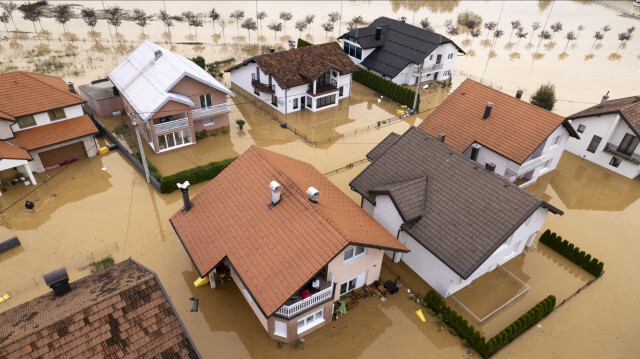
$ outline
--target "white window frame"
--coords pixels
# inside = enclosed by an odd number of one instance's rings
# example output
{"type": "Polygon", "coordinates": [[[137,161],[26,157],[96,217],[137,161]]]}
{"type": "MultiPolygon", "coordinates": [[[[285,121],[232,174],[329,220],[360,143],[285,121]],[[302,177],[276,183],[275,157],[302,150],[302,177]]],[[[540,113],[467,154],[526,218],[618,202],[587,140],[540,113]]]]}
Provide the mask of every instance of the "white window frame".
{"type": "Polygon", "coordinates": [[[349,249],[344,252],[344,265],[346,265],[358,260],[366,256],[366,248],[361,246],[357,246],[349,249]]]}
{"type": "Polygon", "coordinates": [[[206,94],[200,95],[200,104],[201,108],[209,108],[213,107],[212,99],[212,95],[208,93],[206,94]],[[201,106],[203,105],[203,102],[205,106],[201,106]]]}
{"type": "Polygon", "coordinates": [[[542,170],[545,171],[549,169],[552,161],[552,159],[548,159],[550,160],[545,161],[542,166],[542,170]]]}
{"type": "Polygon", "coordinates": [[[325,322],[324,317],[324,308],[321,309],[310,314],[305,316],[297,322],[297,334],[300,334],[324,322],[325,322]],[[304,323],[301,326],[300,323],[304,323]]]}
{"type": "Polygon", "coordinates": [[[284,338],[287,338],[287,328],[288,326],[286,322],[278,321],[279,320],[274,320],[274,335],[284,338]]]}
{"type": "Polygon", "coordinates": [[[213,117],[203,118],[203,125],[206,126],[214,125],[215,123],[214,119],[213,117]],[[210,122],[207,121],[211,120],[210,121],[210,122]]]}
{"type": "Polygon", "coordinates": [[[551,147],[553,147],[558,145],[560,139],[560,135],[558,135],[553,138],[551,143],[551,147]]]}
{"type": "Polygon", "coordinates": [[[298,98],[294,98],[293,100],[292,109],[299,109],[299,102],[300,102],[298,98]]]}
{"type": "Polygon", "coordinates": [[[162,134],[156,135],[158,143],[159,150],[158,152],[166,151],[172,149],[181,147],[192,144],[193,140],[191,136],[191,130],[188,128],[181,130],[162,134]],[[181,144],[176,145],[177,141],[176,133],[183,132],[188,130],[188,136],[185,138],[189,138],[189,142],[184,142],[181,144]],[[167,147],[163,149],[160,148],[160,137],[165,137],[165,142],[167,145],[167,147]],[[174,145],[172,146],[168,146],[169,142],[166,139],[167,136],[172,136],[174,140],[174,145]]]}
{"type": "Polygon", "coordinates": [[[447,59],[450,60],[453,58],[453,53],[452,53],[448,54],[448,55],[447,59]]]}

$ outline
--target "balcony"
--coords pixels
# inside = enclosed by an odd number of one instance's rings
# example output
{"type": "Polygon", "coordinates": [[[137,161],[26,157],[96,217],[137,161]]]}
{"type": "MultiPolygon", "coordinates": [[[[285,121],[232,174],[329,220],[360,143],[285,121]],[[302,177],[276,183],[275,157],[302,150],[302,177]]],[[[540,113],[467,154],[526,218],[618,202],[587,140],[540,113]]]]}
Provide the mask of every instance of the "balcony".
{"type": "Polygon", "coordinates": [[[317,96],[322,95],[333,92],[337,92],[338,91],[337,82],[335,79],[330,80],[330,84],[326,84],[321,86],[316,86],[316,90],[314,94],[313,89],[313,84],[309,84],[309,90],[307,91],[308,95],[313,96],[317,96]]]}
{"type": "MultiPolygon", "coordinates": [[[[442,69],[443,65],[443,63],[438,63],[440,64],[436,64],[429,66],[425,66],[422,71],[426,74],[426,73],[437,70],[442,69]]],[[[418,71],[419,68],[418,65],[414,65],[414,71],[418,71]]]]}
{"type": "Polygon", "coordinates": [[[224,103],[205,108],[196,109],[192,110],[192,118],[195,119],[199,119],[199,118],[215,116],[220,114],[230,112],[230,107],[229,103],[224,103]]]}
{"type": "Polygon", "coordinates": [[[159,123],[154,125],[155,133],[160,134],[180,129],[189,127],[189,122],[188,118],[182,118],[180,119],[170,120],[165,122],[159,123]]]}
{"type": "Polygon", "coordinates": [[[520,176],[526,174],[526,173],[539,167],[547,160],[550,159],[549,156],[541,156],[536,158],[535,158],[525,162],[521,165],[511,162],[507,165],[506,171],[513,176],[520,176]]]}
{"type": "Polygon", "coordinates": [[[259,81],[256,79],[256,75],[252,73],[252,79],[251,83],[255,90],[266,93],[270,94],[274,94],[275,92],[275,85],[271,85],[263,84],[259,81]]]}
{"type": "Polygon", "coordinates": [[[635,164],[640,164],[640,154],[633,153],[632,155],[627,154],[622,152],[618,152],[618,146],[615,145],[611,143],[607,143],[603,150],[605,152],[615,155],[615,156],[635,164]]]}
{"type": "Polygon", "coordinates": [[[320,286],[319,291],[311,296],[301,300],[298,297],[289,299],[285,304],[278,309],[274,314],[287,318],[291,318],[301,312],[322,302],[333,299],[333,284],[320,279],[320,286]]]}

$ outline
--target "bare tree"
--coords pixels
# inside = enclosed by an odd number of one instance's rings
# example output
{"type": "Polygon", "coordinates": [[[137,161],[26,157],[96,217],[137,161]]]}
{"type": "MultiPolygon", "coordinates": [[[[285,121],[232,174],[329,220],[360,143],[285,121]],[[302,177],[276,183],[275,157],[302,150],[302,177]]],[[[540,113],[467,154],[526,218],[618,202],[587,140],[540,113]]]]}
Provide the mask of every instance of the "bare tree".
{"type": "Polygon", "coordinates": [[[548,40],[552,38],[552,37],[551,33],[547,30],[542,30],[538,36],[541,40],[548,40]]]}
{"type": "Polygon", "coordinates": [[[189,25],[194,27],[195,31],[196,39],[197,37],[197,28],[203,26],[203,20],[198,17],[194,17],[189,21],[189,25]]]}
{"type": "Polygon", "coordinates": [[[428,19],[429,18],[425,18],[420,21],[421,28],[432,31],[434,30],[431,24],[428,19]]]}
{"type": "Polygon", "coordinates": [[[321,24],[321,26],[325,32],[325,40],[327,37],[329,32],[333,32],[334,28],[334,24],[330,21],[326,21],[328,22],[321,24]]]}
{"type": "Polygon", "coordinates": [[[581,23],[577,28],[578,32],[576,36],[576,40],[580,35],[580,34],[585,28],[581,23]]]}
{"type": "Polygon", "coordinates": [[[67,31],[65,24],[70,20],[72,16],[72,12],[69,4],[60,4],[55,6],[52,10],[54,14],[55,21],[63,25],[63,30],[66,35],[67,31]]]}
{"type": "Polygon", "coordinates": [[[500,29],[496,29],[493,33],[494,41],[493,40],[492,50],[495,45],[495,44],[499,38],[503,36],[504,32],[504,31],[500,29]]]}
{"type": "Polygon", "coordinates": [[[354,20],[350,20],[347,24],[347,29],[350,31],[354,30],[359,26],[354,22],[352,21],[354,20]]]}
{"type": "Polygon", "coordinates": [[[329,20],[333,25],[336,22],[341,20],[341,16],[339,12],[335,11],[334,12],[330,12],[328,15],[329,20]]]}
{"type": "Polygon", "coordinates": [[[303,19],[304,20],[300,20],[296,21],[295,26],[296,29],[299,30],[299,38],[301,38],[301,32],[307,29],[307,24],[305,20],[303,19]]]}
{"type": "Polygon", "coordinates": [[[257,20],[259,23],[260,29],[261,34],[262,32],[262,26],[263,20],[267,17],[268,17],[267,13],[264,11],[260,11],[262,12],[257,13],[257,20]]]}
{"type": "Polygon", "coordinates": [[[134,8],[133,19],[134,21],[141,29],[142,34],[144,35],[144,27],[146,27],[150,18],[143,9],[134,8]]]}
{"type": "Polygon", "coordinates": [[[8,24],[10,20],[10,16],[7,12],[3,12],[1,16],[0,14],[0,22],[4,23],[5,29],[7,33],[8,35],[9,33],[9,29],[8,31],[7,24],[8,24]]]}
{"type": "Polygon", "coordinates": [[[363,19],[363,17],[359,15],[354,17],[353,17],[351,21],[357,26],[363,25],[367,22],[363,19]]]}
{"type": "Polygon", "coordinates": [[[191,21],[195,18],[195,14],[191,11],[185,11],[183,12],[182,13],[182,17],[186,20],[188,27],[189,32],[191,35],[190,27],[191,29],[191,21]]]}
{"type": "Polygon", "coordinates": [[[273,22],[268,25],[268,29],[272,31],[274,31],[274,41],[278,42],[277,41],[277,32],[282,31],[283,29],[283,23],[281,22],[275,23],[277,22],[273,22]]]}
{"type": "Polygon", "coordinates": [[[519,27],[516,33],[517,39],[518,37],[518,42],[516,48],[516,53],[519,46],[520,40],[527,37],[528,33],[525,33],[523,27],[519,27]]]}
{"type": "Polygon", "coordinates": [[[239,37],[239,26],[242,19],[244,19],[245,15],[244,11],[240,10],[235,10],[230,14],[230,18],[234,19],[237,25],[237,31],[239,37]]]}
{"type": "Polygon", "coordinates": [[[632,35],[636,28],[637,27],[633,26],[629,28],[627,28],[627,33],[631,35],[632,35]]]}
{"type": "Polygon", "coordinates": [[[228,24],[227,21],[222,18],[220,18],[219,23],[221,27],[222,30],[223,42],[225,37],[224,33],[224,30],[228,24]]]}
{"type": "Polygon", "coordinates": [[[566,40],[567,38],[567,43],[565,47],[565,52],[568,47],[571,40],[572,41],[573,41],[577,39],[577,37],[573,31],[569,31],[565,36],[566,40]]]}
{"type": "Polygon", "coordinates": [[[22,10],[24,19],[32,22],[34,27],[34,31],[37,35],[37,29],[35,23],[40,21],[40,17],[42,16],[43,12],[39,5],[36,3],[27,3],[20,7],[21,12],[22,10]]]}
{"type": "Polygon", "coordinates": [[[473,29],[481,26],[482,22],[482,17],[474,12],[468,10],[459,14],[457,20],[458,24],[467,28],[469,32],[473,29]]]}
{"type": "Polygon", "coordinates": [[[484,27],[487,31],[487,39],[489,35],[492,31],[497,28],[497,23],[493,21],[491,21],[484,24],[484,27]]]}
{"type": "Polygon", "coordinates": [[[242,28],[247,30],[248,32],[248,36],[249,42],[250,44],[250,32],[252,31],[256,31],[257,29],[257,24],[255,20],[252,19],[254,18],[246,18],[241,25],[242,28]]]}
{"type": "Polygon", "coordinates": [[[122,20],[124,13],[123,9],[121,7],[117,6],[113,6],[108,8],[105,10],[107,16],[106,19],[109,24],[115,27],[116,33],[118,33],[118,27],[122,24],[122,20]]]}
{"type": "Polygon", "coordinates": [[[83,7],[80,12],[82,17],[84,21],[91,29],[91,31],[95,31],[95,26],[97,25],[97,21],[98,21],[97,15],[94,9],[89,7],[83,7]]]}
{"type": "Polygon", "coordinates": [[[518,20],[513,20],[515,21],[511,21],[512,31],[510,34],[509,43],[511,39],[514,31],[520,28],[521,28],[521,22],[518,20]]]}
{"type": "Polygon", "coordinates": [[[12,14],[18,7],[19,6],[12,1],[2,1],[4,2],[0,2],[0,6],[4,11],[10,18],[16,30],[17,30],[17,26],[15,24],[12,14]]]}
{"type": "Polygon", "coordinates": [[[279,19],[284,21],[284,30],[286,34],[286,22],[292,19],[292,14],[289,12],[283,12],[285,11],[279,13],[279,19]]]}
{"type": "Polygon", "coordinates": [[[605,33],[611,30],[611,26],[607,24],[608,25],[605,25],[602,29],[603,32],[605,33]]]}
{"type": "Polygon", "coordinates": [[[551,40],[552,39],[555,34],[555,33],[560,31],[563,29],[563,25],[561,22],[557,22],[555,23],[550,25],[550,27],[553,32],[551,40]]]}
{"type": "Polygon", "coordinates": [[[217,12],[215,8],[214,8],[208,13],[208,17],[212,19],[212,29],[215,35],[215,22],[220,19],[221,14],[217,12]]]}
{"type": "Polygon", "coordinates": [[[459,34],[459,29],[453,24],[453,20],[450,19],[445,21],[445,26],[447,34],[451,36],[454,36],[459,34]]]}
{"type": "Polygon", "coordinates": [[[602,40],[604,36],[605,35],[601,32],[600,31],[596,31],[593,37],[595,38],[594,43],[592,45],[591,51],[592,51],[597,42],[602,40]]]}
{"type": "Polygon", "coordinates": [[[310,34],[310,29],[311,25],[314,21],[315,17],[315,15],[308,15],[306,16],[305,16],[304,20],[308,27],[308,31],[310,34]]]}
{"type": "Polygon", "coordinates": [[[157,15],[158,19],[162,21],[165,27],[167,32],[169,32],[169,29],[172,25],[173,27],[173,22],[169,14],[165,11],[161,9],[159,10],[159,14],[157,15]]]}
{"type": "Polygon", "coordinates": [[[480,27],[478,27],[470,30],[470,34],[472,38],[470,46],[472,46],[473,42],[473,40],[481,35],[481,31],[480,27]]]}

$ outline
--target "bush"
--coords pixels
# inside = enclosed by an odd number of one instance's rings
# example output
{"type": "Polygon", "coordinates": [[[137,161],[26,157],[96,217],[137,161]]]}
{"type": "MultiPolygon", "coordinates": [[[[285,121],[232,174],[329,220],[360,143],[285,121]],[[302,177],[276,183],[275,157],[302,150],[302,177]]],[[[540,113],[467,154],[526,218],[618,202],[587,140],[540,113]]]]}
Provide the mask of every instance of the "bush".
{"type": "Polygon", "coordinates": [[[234,122],[238,125],[238,126],[240,130],[242,130],[244,125],[246,124],[246,121],[242,120],[243,119],[239,119],[234,122]]]}
{"type": "MultiPolygon", "coordinates": [[[[155,178],[159,181],[161,181],[162,176],[160,171],[159,170],[154,164],[147,159],[147,166],[149,170],[149,174],[150,176],[155,178]]],[[[142,164],[142,160],[141,156],[139,152],[136,152],[132,155],[137,159],[138,163],[142,164]]]]}
{"type": "Polygon", "coordinates": [[[297,48],[300,48],[309,46],[313,46],[313,44],[304,40],[300,38],[299,37],[297,44],[297,48]]]}
{"type": "Polygon", "coordinates": [[[115,261],[112,255],[110,253],[98,261],[94,261],[90,262],[89,266],[91,269],[91,273],[95,273],[101,270],[109,267],[114,265],[115,261]]]}
{"type": "Polygon", "coordinates": [[[457,336],[457,332],[453,329],[455,328],[449,328],[449,332],[452,334],[450,335],[457,336]]]}
{"type": "Polygon", "coordinates": [[[191,185],[213,179],[227,167],[234,159],[227,159],[222,161],[212,162],[202,166],[198,166],[179,172],[175,174],[163,177],[160,181],[161,189],[161,193],[169,193],[177,189],[176,184],[189,181],[191,185]]]}
{"type": "Polygon", "coordinates": [[[552,111],[554,107],[556,102],[555,91],[555,87],[552,83],[548,83],[540,86],[536,91],[531,98],[530,103],[534,105],[550,111],[552,111]]]}
{"type": "Polygon", "coordinates": [[[201,140],[207,137],[206,130],[201,130],[203,131],[195,132],[195,136],[196,140],[197,141],[201,140]]]}
{"type": "MultiPolygon", "coordinates": [[[[406,106],[412,110],[415,96],[415,91],[394,83],[393,82],[375,74],[369,70],[360,69],[355,73],[353,75],[353,80],[357,81],[365,86],[370,88],[373,90],[378,92],[384,96],[388,97],[394,101],[406,106]]],[[[418,103],[420,103],[420,98],[418,95],[418,103]]]]}
{"type": "Polygon", "coordinates": [[[198,56],[196,57],[190,59],[190,60],[197,64],[197,65],[203,69],[205,69],[205,60],[202,56],[198,56]]]}
{"type": "Polygon", "coordinates": [[[564,240],[554,232],[553,233],[548,228],[541,236],[539,241],[549,247],[597,278],[601,276],[603,272],[603,268],[604,264],[596,258],[592,258],[592,256],[566,240],[564,240]]]}

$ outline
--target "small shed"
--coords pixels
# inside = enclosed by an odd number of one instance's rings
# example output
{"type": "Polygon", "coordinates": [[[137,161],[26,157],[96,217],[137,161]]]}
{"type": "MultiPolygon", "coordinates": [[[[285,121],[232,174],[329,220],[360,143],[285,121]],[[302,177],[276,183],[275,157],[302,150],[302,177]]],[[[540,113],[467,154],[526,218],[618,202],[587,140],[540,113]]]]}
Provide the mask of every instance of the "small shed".
{"type": "Polygon", "coordinates": [[[101,117],[112,117],[114,112],[123,112],[123,104],[118,91],[110,80],[106,79],[101,80],[93,81],[89,84],[79,86],[79,94],[87,101],[86,105],[96,114],[101,117]]]}

